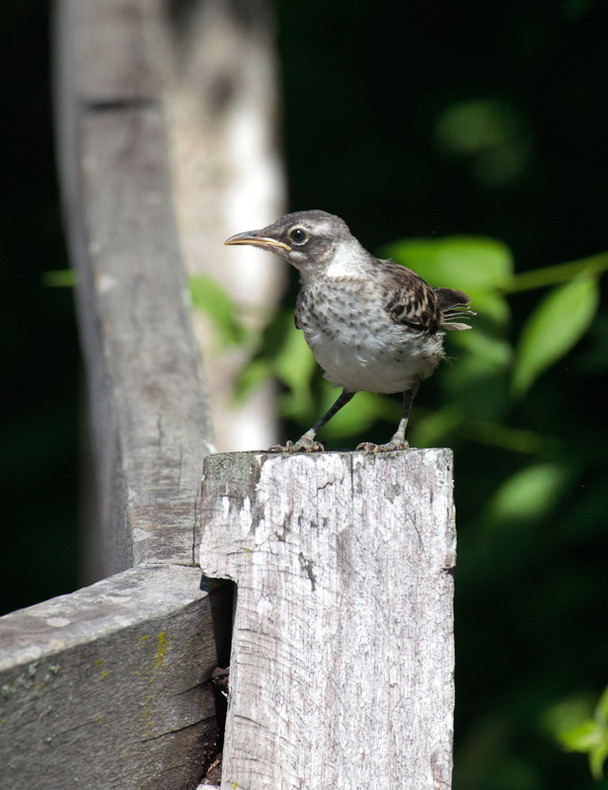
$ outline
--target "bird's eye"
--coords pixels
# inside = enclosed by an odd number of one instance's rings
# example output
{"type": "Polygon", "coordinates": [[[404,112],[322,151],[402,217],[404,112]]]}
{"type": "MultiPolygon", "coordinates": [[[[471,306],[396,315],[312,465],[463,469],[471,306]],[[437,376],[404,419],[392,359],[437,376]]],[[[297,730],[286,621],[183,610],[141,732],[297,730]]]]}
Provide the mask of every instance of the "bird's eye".
{"type": "Polygon", "coordinates": [[[306,243],[309,239],[309,234],[303,228],[299,227],[295,227],[290,230],[288,236],[289,238],[294,244],[299,245],[306,243]]]}

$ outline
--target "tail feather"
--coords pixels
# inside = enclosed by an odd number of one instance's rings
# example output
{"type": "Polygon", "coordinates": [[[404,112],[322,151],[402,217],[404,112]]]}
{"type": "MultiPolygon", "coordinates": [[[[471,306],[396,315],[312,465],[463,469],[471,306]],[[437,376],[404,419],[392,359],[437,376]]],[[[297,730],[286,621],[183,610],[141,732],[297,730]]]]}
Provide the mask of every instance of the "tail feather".
{"type": "Polygon", "coordinates": [[[443,287],[433,289],[438,299],[441,315],[441,327],[450,330],[466,330],[471,328],[468,324],[456,322],[459,318],[476,315],[476,313],[470,309],[470,297],[462,291],[443,287]]]}

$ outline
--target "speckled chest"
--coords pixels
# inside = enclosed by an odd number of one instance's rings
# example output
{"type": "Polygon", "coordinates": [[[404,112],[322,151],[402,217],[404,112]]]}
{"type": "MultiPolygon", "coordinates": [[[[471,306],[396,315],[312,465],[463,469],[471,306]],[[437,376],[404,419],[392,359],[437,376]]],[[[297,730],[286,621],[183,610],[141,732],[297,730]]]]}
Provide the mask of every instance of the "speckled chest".
{"type": "Polygon", "coordinates": [[[386,311],[384,294],[367,279],[323,279],[303,284],[298,299],[296,311],[296,324],[303,330],[306,341],[329,380],[334,384],[352,391],[364,390],[381,393],[403,392],[413,386],[416,381],[430,376],[443,355],[441,331],[431,334],[396,323],[386,311]]]}

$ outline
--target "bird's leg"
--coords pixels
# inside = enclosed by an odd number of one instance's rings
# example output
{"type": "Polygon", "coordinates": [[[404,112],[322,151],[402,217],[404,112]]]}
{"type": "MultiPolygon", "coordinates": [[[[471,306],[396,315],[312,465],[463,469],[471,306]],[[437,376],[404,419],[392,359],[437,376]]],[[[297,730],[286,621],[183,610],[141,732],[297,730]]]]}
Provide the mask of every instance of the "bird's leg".
{"type": "Polygon", "coordinates": [[[403,450],[409,448],[409,444],[405,438],[405,435],[412,404],[419,388],[419,384],[417,381],[414,386],[403,394],[403,403],[402,416],[396,432],[388,443],[378,445],[370,442],[364,442],[359,444],[356,449],[357,451],[361,450],[368,453],[386,452],[396,450],[403,450]]]}
{"type": "Polygon", "coordinates": [[[280,445],[276,445],[270,448],[268,452],[287,452],[291,453],[300,452],[320,452],[324,451],[323,445],[319,442],[315,441],[315,437],[318,431],[345,405],[351,400],[355,393],[345,390],[344,389],[336,401],[326,413],[307,431],[295,442],[288,441],[285,446],[280,445]]]}

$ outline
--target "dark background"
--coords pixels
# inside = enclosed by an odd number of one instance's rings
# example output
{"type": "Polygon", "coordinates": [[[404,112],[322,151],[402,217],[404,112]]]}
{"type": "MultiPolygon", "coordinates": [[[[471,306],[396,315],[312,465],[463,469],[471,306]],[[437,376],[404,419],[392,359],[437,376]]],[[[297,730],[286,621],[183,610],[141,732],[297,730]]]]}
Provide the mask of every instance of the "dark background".
{"type": "MultiPolygon", "coordinates": [[[[604,4],[590,0],[495,3],[430,1],[357,3],[328,0],[299,3],[278,2],[285,113],[284,146],[288,168],[291,209],[321,208],[343,216],[363,243],[372,250],[396,238],[471,233],[497,238],[512,248],[518,272],[607,251],[606,197],[608,178],[605,123],[608,13],[604,4]],[[470,121],[480,107],[485,124],[480,143],[453,135],[463,106],[470,121]]],[[[564,483],[551,505],[527,523],[494,525],[485,505],[498,486],[531,459],[454,436],[460,555],[456,579],[457,664],[456,790],[523,790],[608,787],[591,781],[585,757],[561,753],[546,719],[564,701],[595,701],[608,680],[606,431],[608,320],[605,299],[588,335],[505,415],[512,426],[553,436],[554,443],[538,455],[563,470],[564,483]]],[[[5,400],[2,439],[2,611],[7,611],[74,589],[78,584],[78,431],[81,409],[79,356],[71,290],[45,285],[44,273],[67,268],[55,176],[50,96],[49,7],[35,0],[5,0],[0,6],[0,48],[3,65],[3,143],[1,239],[2,390],[5,400]]],[[[531,292],[512,300],[512,340],[540,296],[531,292]]],[[[442,392],[430,384],[421,405],[432,406],[442,392]]]]}
{"type": "Polygon", "coordinates": [[[50,88],[49,9],[47,2],[2,0],[0,7],[0,47],[2,67],[2,100],[0,104],[2,135],[2,201],[0,241],[1,278],[0,303],[2,330],[0,335],[3,408],[0,452],[1,466],[2,582],[0,586],[0,605],[5,612],[74,589],[78,584],[77,553],[78,426],[80,410],[80,362],[71,289],[45,286],[44,273],[68,268],[62,231],[54,161],[50,88]]]}

